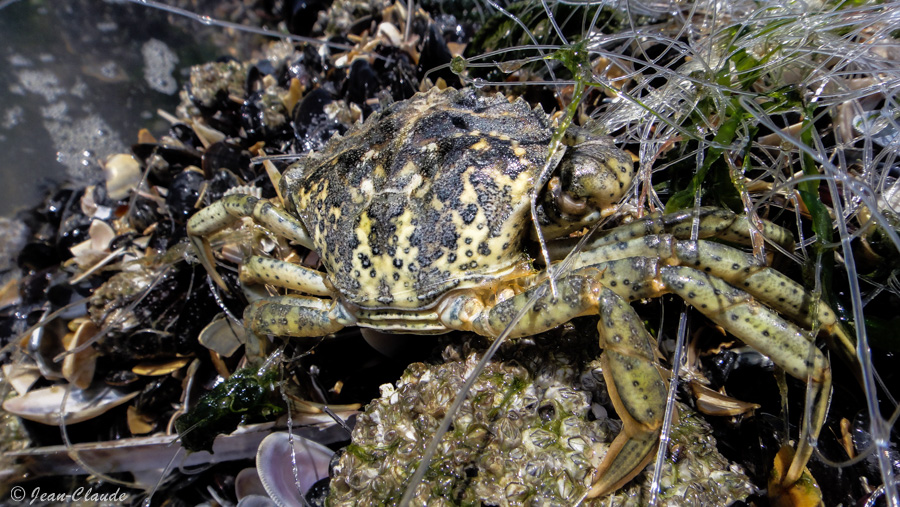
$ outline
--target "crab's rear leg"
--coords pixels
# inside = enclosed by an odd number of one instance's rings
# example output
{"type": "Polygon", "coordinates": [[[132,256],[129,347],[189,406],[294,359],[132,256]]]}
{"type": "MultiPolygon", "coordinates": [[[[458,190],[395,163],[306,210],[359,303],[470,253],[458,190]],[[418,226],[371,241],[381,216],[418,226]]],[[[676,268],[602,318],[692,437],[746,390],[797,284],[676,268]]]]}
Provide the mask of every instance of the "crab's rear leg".
{"type": "MultiPolygon", "coordinates": [[[[818,437],[826,415],[831,383],[830,365],[820,350],[815,347],[809,332],[786,320],[777,313],[755,300],[751,294],[735,287],[715,275],[715,268],[706,273],[702,262],[697,270],[692,267],[663,265],[662,258],[635,257],[601,263],[574,271],[578,273],[585,269],[600,270],[599,281],[629,300],[656,297],[664,293],[675,293],[710,319],[755,349],[769,357],[789,374],[801,380],[810,380],[810,388],[807,394],[807,404],[811,409],[809,418],[805,418],[800,441],[789,470],[782,482],[789,485],[799,478],[813,450],[812,444],[818,437]]],[[[772,291],[784,288],[781,278],[773,278],[762,286],[772,291]]],[[[757,289],[769,302],[773,293],[757,289]]],[[[812,297],[804,291],[804,298],[812,297]]]]}
{"type": "Polygon", "coordinates": [[[831,389],[831,372],[829,362],[815,345],[807,332],[781,318],[778,314],[753,300],[749,294],[733,287],[721,280],[690,268],[679,266],[665,266],[660,269],[660,277],[668,289],[677,294],[712,320],[752,347],[770,358],[790,375],[801,380],[809,380],[806,405],[810,407],[809,418],[804,417],[805,421],[795,455],[782,483],[789,485],[798,480],[813,451],[813,446],[824,423],[831,389]]]}
{"type": "Polygon", "coordinates": [[[250,195],[235,194],[227,196],[194,214],[188,221],[187,226],[188,236],[195,247],[201,262],[216,284],[226,290],[226,285],[216,270],[213,255],[207,237],[212,234],[227,227],[241,218],[249,217],[275,234],[311,249],[313,244],[302,222],[281,208],[264,199],[260,199],[250,195]]]}
{"type": "Polygon", "coordinates": [[[535,298],[533,305],[509,331],[511,337],[525,336],[548,330],[579,316],[599,313],[600,319],[598,326],[604,375],[612,402],[623,423],[623,429],[613,442],[596,472],[592,489],[592,495],[605,494],[625,484],[641,471],[651,459],[657,445],[666,403],[666,383],[656,365],[653,340],[630,305],[614,292],[600,283],[601,271],[588,268],[558,279],[558,297],[554,299],[545,282],[492,307],[484,307],[478,298],[459,297],[445,308],[440,317],[448,328],[472,330],[488,336],[499,336],[531,299],[535,298]]]}
{"type": "MultiPolygon", "coordinates": [[[[703,240],[691,241],[678,241],[674,235],[660,234],[619,241],[579,252],[574,258],[572,265],[575,269],[584,266],[605,266],[607,262],[621,259],[651,257],[659,259],[662,264],[690,266],[741,288],[759,300],[806,328],[821,330],[835,343],[833,349],[840,353],[850,366],[856,369],[858,365],[855,358],[855,342],[838,321],[836,313],[826,304],[818,300],[802,286],[785,275],[761,262],[752,255],[723,244],[703,240]]],[[[637,285],[627,288],[618,288],[618,292],[629,301],[654,296],[645,292],[648,287],[637,280],[637,285]]],[[[624,274],[620,280],[612,279],[611,284],[622,283],[626,285],[633,277],[624,274]]]]}

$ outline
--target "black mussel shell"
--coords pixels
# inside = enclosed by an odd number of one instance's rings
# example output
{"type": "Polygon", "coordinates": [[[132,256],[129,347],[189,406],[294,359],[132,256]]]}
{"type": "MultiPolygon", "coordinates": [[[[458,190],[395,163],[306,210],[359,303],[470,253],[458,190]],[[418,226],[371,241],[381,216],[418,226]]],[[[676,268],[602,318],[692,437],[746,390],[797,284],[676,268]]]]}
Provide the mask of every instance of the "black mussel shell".
{"type": "Polygon", "coordinates": [[[186,170],[176,176],[168,190],[168,194],[166,198],[166,205],[174,221],[180,225],[185,223],[188,217],[197,211],[196,205],[199,198],[201,186],[205,180],[202,174],[193,170],[186,170]]]}
{"type": "Polygon", "coordinates": [[[385,58],[375,59],[373,67],[378,76],[381,76],[381,85],[388,89],[393,100],[398,101],[406,100],[414,95],[419,87],[416,67],[408,53],[398,48],[380,45],[376,49],[377,53],[385,58]]]}
{"type": "Polygon", "coordinates": [[[19,254],[17,260],[18,267],[25,272],[34,271],[40,271],[58,265],[61,261],[56,248],[41,242],[33,242],[25,245],[19,254]]]}
{"type": "Polygon", "coordinates": [[[129,219],[130,224],[137,232],[142,232],[157,222],[162,218],[158,210],[159,206],[156,202],[140,196],[138,196],[134,201],[130,210],[129,219]]]}
{"type": "Polygon", "coordinates": [[[336,133],[344,134],[346,127],[330,118],[325,111],[325,107],[335,99],[325,88],[316,88],[307,94],[295,107],[293,113],[293,127],[299,148],[297,153],[303,153],[322,149],[327,141],[336,133]]]}
{"type": "Polygon", "coordinates": [[[170,126],[169,134],[172,138],[176,139],[182,143],[186,148],[195,150],[195,151],[203,146],[201,141],[197,136],[192,127],[183,123],[177,123],[170,126]]]}
{"type": "Polygon", "coordinates": [[[203,155],[202,160],[202,167],[204,175],[207,179],[212,178],[224,169],[227,169],[238,175],[245,180],[253,179],[255,175],[250,168],[250,154],[239,146],[223,141],[210,145],[203,155]]]}
{"type": "MultiPolygon", "coordinates": [[[[239,185],[239,181],[231,171],[227,169],[221,169],[213,174],[212,178],[208,180],[208,184],[205,197],[205,201],[208,205],[221,199],[226,191],[234,187],[239,185]]],[[[252,175],[250,177],[256,177],[252,175]]]]}
{"type": "Polygon", "coordinates": [[[285,121],[275,124],[271,119],[267,120],[265,112],[266,107],[263,101],[263,91],[258,91],[247,97],[240,109],[240,123],[248,140],[253,141],[266,139],[267,143],[271,143],[290,138],[292,134],[288,118],[288,112],[284,110],[283,114],[285,121]]]}
{"type": "Polygon", "coordinates": [[[297,35],[306,36],[310,35],[320,12],[327,10],[333,2],[333,0],[286,0],[284,9],[285,11],[285,16],[290,33],[297,35]]]}
{"type": "Polygon", "coordinates": [[[116,386],[126,386],[140,380],[140,377],[134,372],[127,370],[118,370],[116,371],[111,371],[104,377],[104,381],[107,385],[116,386]]]}
{"type": "Polygon", "coordinates": [[[459,77],[452,72],[449,67],[452,57],[439,27],[435,24],[430,24],[426,31],[417,68],[417,75],[419,79],[424,78],[427,72],[441,66],[446,66],[439,70],[429,73],[428,75],[432,82],[437,82],[438,78],[443,78],[446,83],[450,86],[459,86],[460,82],[459,77]]]}
{"type": "Polygon", "coordinates": [[[314,483],[304,497],[311,507],[323,507],[326,505],[326,501],[330,491],[330,478],[326,477],[314,483]]]}
{"type": "Polygon", "coordinates": [[[173,147],[154,143],[142,143],[131,146],[133,154],[146,166],[149,158],[153,155],[158,155],[168,164],[164,167],[153,166],[150,171],[150,178],[152,183],[167,186],[174,176],[190,165],[199,166],[201,162],[201,156],[199,152],[190,148],[173,147]]]}
{"type": "Polygon", "coordinates": [[[364,105],[367,100],[376,96],[380,88],[378,77],[375,71],[365,59],[357,59],[352,63],[347,84],[346,97],[348,101],[361,105],[364,105]]]}

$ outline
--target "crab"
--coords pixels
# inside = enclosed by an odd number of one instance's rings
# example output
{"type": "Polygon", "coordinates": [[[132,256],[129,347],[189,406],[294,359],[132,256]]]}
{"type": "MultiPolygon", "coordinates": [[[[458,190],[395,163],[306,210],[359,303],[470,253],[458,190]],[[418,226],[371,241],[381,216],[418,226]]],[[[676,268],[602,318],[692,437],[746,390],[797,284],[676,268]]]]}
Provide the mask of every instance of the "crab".
{"type": "MultiPolygon", "coordinates": [[[[565,131],[563,156],[549,157],[554,124],[543,110],[500,95],[484,96],[474,89],[429,91],[392,105],[289,167],[278,182],[280,199],[269,200],[241,194],[227,196],[196,213],[188,222],[188,233],[212,279],[224,288],[207,238],[246,216],[274,233],[318,253],[325,272],[273,258],[252,255],[239,267],[242,284],[270,284],[287,294],[252,301],[243,315],[252,334],[318,338],[352,325],[393,333],[432,334],[463,330],[495,338],[505,331],[512,337],[535,335],[582,315],[599,315],[598,332],[604,373],[623,428],[593,474],[590,498],[615,490],[639,473],[648,464],[658,443],[666,405],[667,383],[657,366],[654,341],[628,302],[674,293],[729,332],[766,355],[790,375],[809,382],[807,422],[785,482],[790,485],[800,477],[824,422],[831,385],[830,363],[815,345],[810,328],[847,340],[832,310],[794,281],[745,252],[707,238],[749,245],[750,219],[723,209],[707,208],[669,215],[653,214],[601,234],[577,252],[569,235],[595,223],[608,213],[628,191],[635,173],[632,158],[607,139],[575,126],[565,131]],[[527,251],[534,231],[530,200],[537,191],[537,224],[550,242],[551,269],[569,255],[569,270],[559,275],[552,291],[548,268],[536,268],[527,251]],[[545,177],[544,165],[551,157],[556,167],[545,177]]],[[[770,242],[791,246],[792,233],[764,220],[756,226],[770,242]]]]}

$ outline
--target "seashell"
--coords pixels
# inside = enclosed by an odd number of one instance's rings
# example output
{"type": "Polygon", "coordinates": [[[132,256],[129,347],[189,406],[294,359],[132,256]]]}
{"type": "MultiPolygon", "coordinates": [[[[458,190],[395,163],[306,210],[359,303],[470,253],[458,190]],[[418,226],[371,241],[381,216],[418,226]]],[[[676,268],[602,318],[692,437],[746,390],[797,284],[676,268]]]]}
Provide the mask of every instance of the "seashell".
{"type": "Polygon", "coordinates": [[[25,394],[31,387],[41,376],[40,370],[37,366],[24,363],[25,362],[15,362],[2,365],[2,370],[3,378],[12,386],[15,391],[21,395],[25,394]]]}
{"type": "Polygon", "coordinates": [[[127,422],[129,430],[134,435],[143,435],[151,432],[155,426],[152,418],[140,413],[135,406],[128,406],[126,414],[127,422]]]}
{"type": "MultiPolygon", "coordinates": [[[[124,404],[139,394],[138,391],[127,393],[107,387],[101,387],[84,390],[76,387],[70,387],[68,397],[65,401],[65,408],[64,420],[66,424],[74,424],[88,420],[98,416],[119,405],[124,404]]],[[[2,408],[12,414],[32,421],[50,425],[59,425],[60,412],[67,389],[67,385],[55,385],[50,387],[34,390],[24,395],[9,399],[3,403],[2,408]]]]}
{"type": "Polygon", "coordinates": [[[65,345],[67,352],[62,364],[62,375],[67,381],[81,389],[87,389],[92,383],[98,354],[94,348],[89,346],[77,352],[71,352],[92,339],[99,332],[99,328],[86,318],[80,325],[65,345]]]}
{"type": "Polygon", "coordinates": [[[259,495],[250,495],[240,499],[238,503],[238,507],[273,507],[278,505],[273,501],[267,496],[259,495]]]}
{"type": "Polygon", "coordinates": [[[256,462],[260,478],[266,491],[278,506],[303,505],[303,497],[318,480],[328,477],[329,465],[334,452],[325,446],[297,435],[292,436],[286,432],[277,432],[266,437],[259,446],[256,462]],[[295,482],[293,462],[296,466],[299,485],[295,482]],[[293,442],[293,450],[291,446],[291,438],[293,442]]]}
{"type": "Polygon", "coordinates": [[[233,324],[227,319],[224,314],[220,314],[200,332],[198,339],[203,346],[211,350],[224,357],[229,357],[237,351],[247,338],[243,326],[233,324]]]}
{"type": "Polygon", "coordinates": [[[690,387],[695,399],[697,410],[705,415],[722,416],[752,415],[755,410],[760,408],[760,405],[739,400],[727,396],[711,389],[694,380],[690,380],[690,387]]]}
{"type": "Polygon", "coordinates": [[[197,121],[193,121],[191,124],[196,135],[204,146],[208,148],[212,144],[226,140],[226,135],[216,129],[203,124],[197,121]]]}
{"type": "Polygon", "coordinates": [[[272,505],[274,505],[269,498],[261,481],[256,468],[245,468],[239,472],[235,478],[235,495],[239,501],[247,497],[254,496],[260,496],[266,499],[272,505]]]}
{"type": "Polygon", "coordinates": [[[187,364],[191,359],[187,357],[183,357],[160,363],[158,362],[151,362],[141,363],[132,367],[132,372],[138,375],[145,376],[160,376],[168,374],[178,370],[187,364]]]}
{"type": "Polygon", "coordinates": [[[106,179],[106,186],[108,195],[110,199],[118,201],[128,196],[131,191],[137,188],[141,181],[142,175],[140,164],[134,156],[127,154],[114,154],[109,157],[104,165],[104,172],[106,179]]]}
{"type": "Polygon", "coordinates": [[[386,22],[382,22],[377,29],[377,35],[387,39],[393,47],[400,47],[403,37],[397,27],[390,23],[386,22]]]}

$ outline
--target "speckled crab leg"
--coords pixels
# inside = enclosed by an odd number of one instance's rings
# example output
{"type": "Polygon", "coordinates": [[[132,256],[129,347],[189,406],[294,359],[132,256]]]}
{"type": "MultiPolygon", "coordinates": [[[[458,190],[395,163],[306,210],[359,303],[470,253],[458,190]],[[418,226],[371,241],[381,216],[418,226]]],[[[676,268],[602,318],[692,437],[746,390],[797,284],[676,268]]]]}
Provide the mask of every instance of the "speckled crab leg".
{"type": "Polygon", "coordinates": [[[226,285],[216,270],[211,249],[206,237],[230,225],[241,218],[249,217],[274,233],[311,249],[313,248],[312,241],[301,222],[281,208],[264,199],[260,199],[250,195],[235,194],[227,196],[207,207],[200,210],[189,219],[187,226],[187,233],[197,252],[203,266],[218,285],[227,291],[226,285]]]}
{"type": "Polygon", "coordinates": [[[241,282],[245,284],[270,284],[280,287],[296,290],[311,295],[329,296],[331,293],[325,283],[325,277],[321,272],[282,260],[259,256],[251,256],[240,267],[239,274],[241,282]]]}
{"type": "MultiPolygon", "coordinates": [[[[761,262],[752,255],[728,246],[703,240],[691,241],[678,241],[673,235],[663,234],[620,241],[580,252],[574,257],[572,265],[574,269],[586,266],[597,266],[610,261],[630,258],[651,257],[658,258],[664,264],[689,266],[723,280],[748,292],[755,298],[808,329],[819,329],[837,340],[837,350],[853,365],[855,360],[855,342],[839,323],[836,313],[823,302],[819,301],[802,286],[785,275],[761,262]]],[[[654,296],[642,294],[640,284],[619,293],[629,301],[654,296]]],[[[617,282],[626,285],[630,278],[626,277],[617,282]]]]}
{"type": "MultiPolygon", "coordinates": [[[[601,313],[601,323],[619,323],[612,335],[604,328],[600,329],[602,345],[610,348],[603,354],[614,377],[610,383],[616,393],[612,397],[627,427],[625,440],[618,440],[614,447],[615,455],[601,465],[603,471],[596,479],[590,496],[599,496],[622,484],[639,471],[652,450],[650,443],[661,421],[665,401],[664,384],[655,384],[653,356],[648,351],[649,337],[636,338],[633,319],[612,313],[615,301],[607,293],[614,293],[627,300],[657,297],[665,293],[675,293],[731,333],[769,357],[789,374],[803,380],[812,379],[808,402],[812,409],[785,483],[796,481],[813,451],[809,442],[817,438],[824,421],[831,382],[830,366],[807,332],[754,299],[752,295],[720,279],[701,263],[700,268],[666,265],[666,260],[655,257],[634,257],[602,262],[575,270],[558,280],[559,298],[553,299],[543,283],[491,307],[461,296],[443,308],[440,319],[450,328],[471,330],[493,337],[501,333],[519,311],[535,296],[534,306],[510,330],[511,337],[533,334],[547,330],[578,316],[601,313]]],[[[731,264],[726,268],[742,272],[746,264],[735,269],[731,264]]],[[[763,285],[770,290],[776,290],[768,282],[763,285]]],[[[782,289],[778,280],[774,287],[782,289]]]]}
{"type": "Polygon", "coordinates": [[[322,336],[336,332],[346,326],[354,323],[353,319],[342,311],[342,307],[332,300],[294,295],[288,295],[263,299],[253,302],[244,310],[244,323],[255,335],[268,335],[302,337],[313,337],[322,336]]]}
{"type": "Polygon", "coordinates": [[[599,282],[600,271],[588,268],[558,280],[558,299],[553,299],[546,282],[492,307],[473,312],[472,303],[461,298],[458,305],[449,305],[441,316],[446,326],[471,329],[483,334],[495,336],[502,332],[524,305],[537,294],[534,305],[511,330],[510,336],[530,335],[555,327],[580,315],[599,314],[598,332],[602,354],[603,371],[614,407],[623,422],[623,430],[615,439],[596,472],[592,491],[599,495],[615,490],[638,474],[651,459],[658,442],[659,429],[662,425],[667,396],[666,383],[656,366],[653,339],[646,331],[639,317],[623,298],[599,282]]]}
{"type": "Polygon", "coordinates": [[[810,419],[805,421],[797,449],[788,472],[782,482],[788,486],[798,480],[813,451],[811,443],[817,439],[825,419],[831,388],[831,373],[829,363],[808,334],[797,326],[781,318],[778,314],[755,301],[748,293],[733,287],[721,280],[690,268],[679,266],[665,266],[660,269],[660,278],[669,290],[677,294],[712,320],[755,349],[771,358],[777,365],[796,378],[811,381],[807,394],[807,406],[811,406],[810,419]]]}
{"type": "MultiPolygon", "coordinates": [[[[664,261],[657,258],[636,257],[604,262],[578,270],[573,273],[601,271],[598,280],[624,298],[630,300],[659,296],[664,293],[675,293],[716,323],[755,349],[769,357],[789,374],[801,380],[811,379],[811,388],[807,395],[808,406],[812,407],[811,416],[804,426],[798,449],[783,483],[790,484],[798,479],[812,452],[810,441],[817,439],[825,418],[831,383],[830,366],[822,353],[815,346],[809,332],[786,320],[778,313],[758,302],[750,293],[734,287],[718,276],[714,269],[706,270],[701,262],[702,271],[693,267],[663,265],[664,261]]],[[[770,302],[774,291],[783,291],[789,284],[781,285],[782,280],[764,279],[769,290],[764,301],[770,302]]],[[[738,268],[728,265],[728,269],[743,271],[738,268]]]]}
{"type": "MultiPolygon", "coordinates": [[[[714,238],[739,244],[751,245],[751,224],[747,215],[739,215],[729,210],[715,207],[700,207],[697,212],[687,211],[667,214],[653,213],[633,222],[596,233],[588,241],[583,250],[587,251],[604,246],[643,237],[665,234],[670,234],[676,238],[684,240],[691,239],[694,218],[698,222],[697,239],[714,238]]],[[[759,229],[764,237],[788,250],[793,250],[794,236],[787,230],[766,220],[759,220],[759,229]]],[[[581,238],[566,238],[551,242],[548,246],[552,261],[561,260],[569,254],[581,238]]]]}
{"type": "Polygon", "coordinates": [[[646,330],[640,318],[630,305],[608,288],[603,288],[599,297],[600,319],[598,326],[600,346],[605,350],[601,357],[603,372],[614,408],[623,421],[623,429],[612,443],[606,455],[596,471],[591,494],[597,496],[616,490],[633,478],[650,462],[656,449],[665,411],[667,386],[655,364],[655,341],[646,330]]]}

